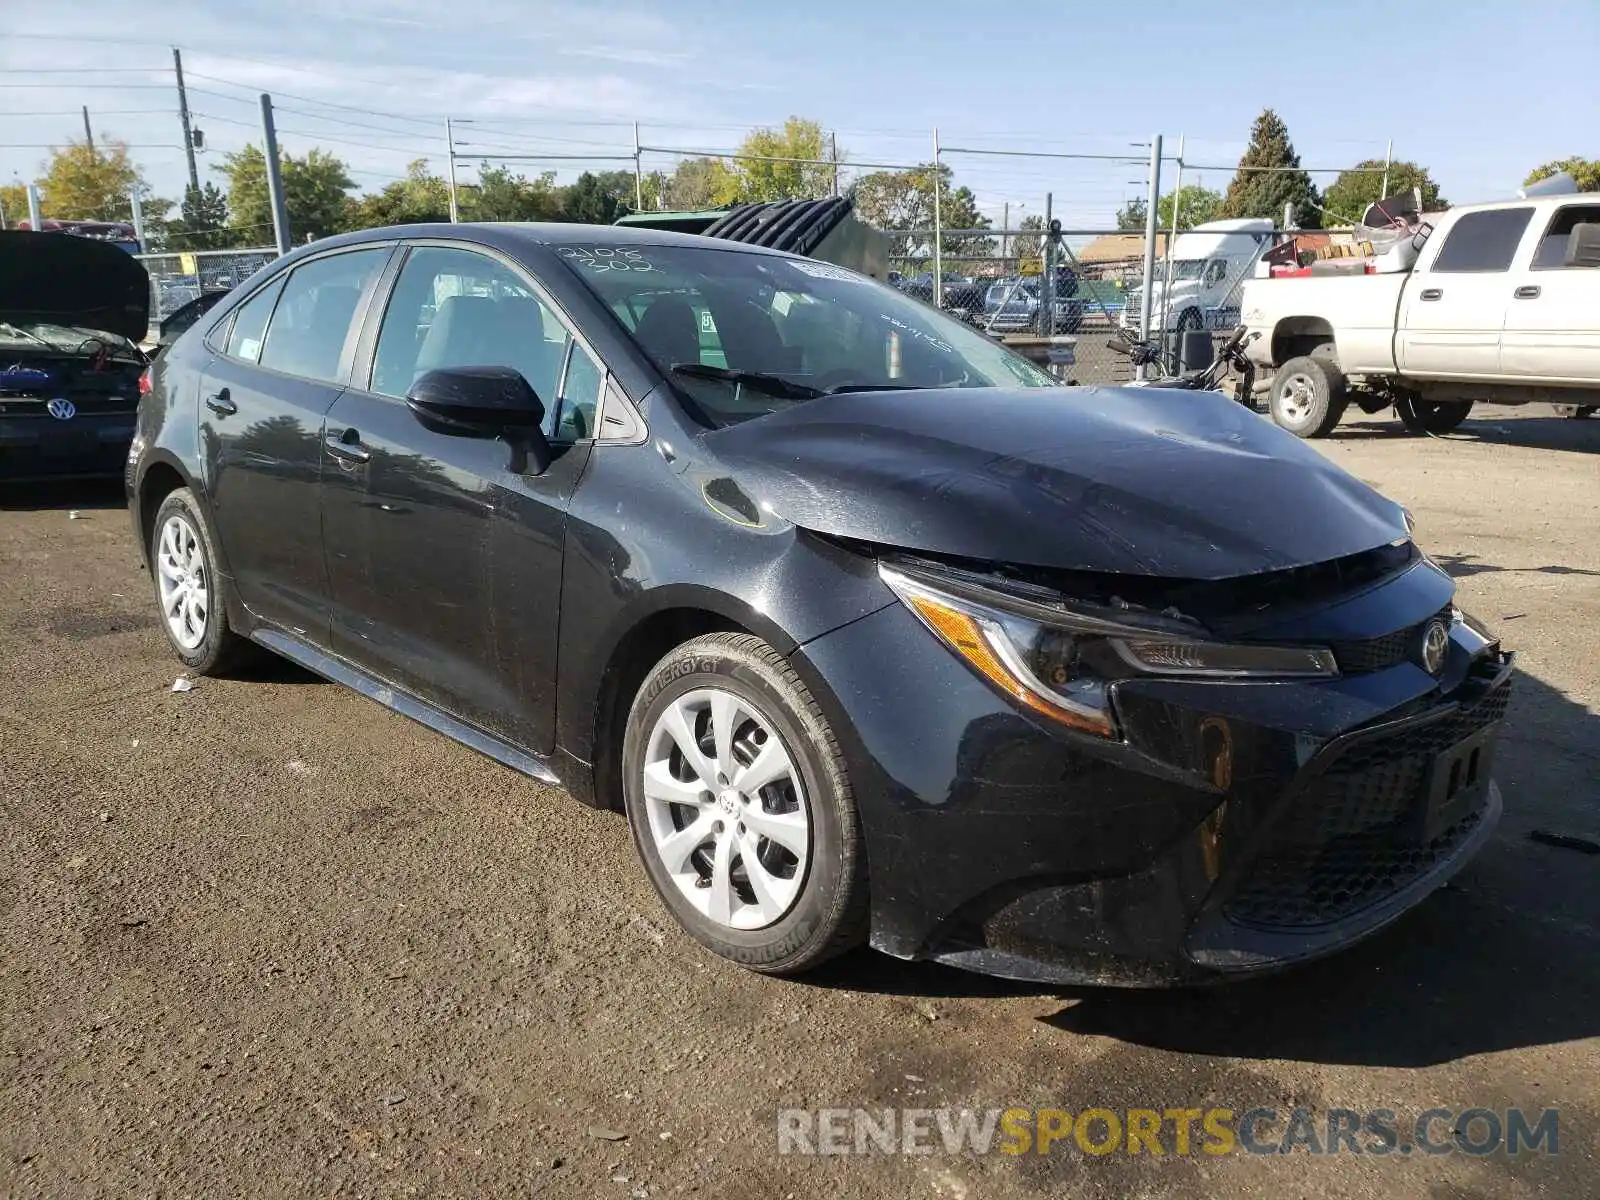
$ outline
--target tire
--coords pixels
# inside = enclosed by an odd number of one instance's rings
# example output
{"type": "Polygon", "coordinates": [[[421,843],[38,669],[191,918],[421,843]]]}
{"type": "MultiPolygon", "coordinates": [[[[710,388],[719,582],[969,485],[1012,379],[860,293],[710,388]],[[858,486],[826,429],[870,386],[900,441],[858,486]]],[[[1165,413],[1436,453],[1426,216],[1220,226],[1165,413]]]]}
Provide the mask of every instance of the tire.
{"type": "Polygon", "coordinates": [[[1183,311],[1175,328],[1180,333],[1198,330],[1203,327],[1203,319],[1198,309],[1190,308],[1183,311]]]}
{"type": "Polygon", "coordinates": [[[1326,436],[1339,423],[1349,402],[1347,385],[1335,362],[1322,354],[1292,358],[1283,364],[1274,375],[1269,392],[1269,409],[1276,424],[1301,438],[1318,438],[1326,436]]]}
{"type": "Polygon", "coordinates": [[[1405,428],[1415,433],[1435,435],[1448,433],[1456,429],[1468,417],[1474,402],[1430,402],[1411,395],[1401,394],[1395,400],[1395,410],[1405,428]]]}
{"type": "Polygon", "coordinates": [[[1569,419],[1586,419],[1594,414],[1598,410],[1596,406],[1558,404],[1553,406],[1556,415],[1569,419]]]}
{"type": "Polygon", "coordinates": [[[820,708],[791,666],[766,643],[748,634],[720,633],[695,638],[667,654],[648,675],[630,709],[623,747],[624,805],[638,854],[657,893],[678,923],[705,948],[748,969],[769,974],[793,974],[813,967],[863,942],[867,923],[867,864],[858,815],[838,742],[820,708]],[[748,792],[739,790],[740,773],[769,760],[780,773],[748,792]],[[726,722],[731,773],[717,756],[718,725],[726,722]],[[682,748],[685,736],[694,744],[694,759],[682,748]]]}
{"type": "Polygon", "coordinates": [[[213,566],[217,560],[213,533],[190,488],[178,488],[164,498],[155,517],[149,549],[152,581],[162,628],[175,654],[192,673],[209,676],[224,675],[250,656],[253,645],[230,628],[221,582],[213,566]],[[181,594],[180,579],[189,583],[176,616],[169,612],[173,599],[181,594]]]}

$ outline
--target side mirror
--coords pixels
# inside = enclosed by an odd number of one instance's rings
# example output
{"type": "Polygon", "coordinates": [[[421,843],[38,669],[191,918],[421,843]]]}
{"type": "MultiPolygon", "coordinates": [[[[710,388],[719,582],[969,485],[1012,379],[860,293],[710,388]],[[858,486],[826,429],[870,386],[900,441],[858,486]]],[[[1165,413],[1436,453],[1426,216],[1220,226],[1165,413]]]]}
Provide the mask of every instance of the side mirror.
{"type": "Polygon", "coordinates": [[[1600,267],[1600,223],[1584,222],[1575,225],[1568,236],[1563,262],[1564,267],[1600,267]]]}
{"type": "Polygon", "coordinates": [[[424,426],[447,435],[489,438],[502,437],[515,446],[526,447],[534,473],[542,473],[551,461],[551,449],[540,427],[545,415],[543,403],[519,371],[501,366],[444,368],[424,373],[414,382],[406,397],[406,404],[424,426]]]}

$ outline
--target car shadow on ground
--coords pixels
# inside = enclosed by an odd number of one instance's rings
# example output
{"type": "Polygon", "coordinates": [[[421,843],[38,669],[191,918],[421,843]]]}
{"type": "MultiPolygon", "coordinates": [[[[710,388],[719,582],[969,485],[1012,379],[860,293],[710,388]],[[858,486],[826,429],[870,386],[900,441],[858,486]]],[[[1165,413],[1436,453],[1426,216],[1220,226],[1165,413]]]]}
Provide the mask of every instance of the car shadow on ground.
{"type": "Polygon", "coordinates": [[[1532,840],[1535,829],[1600,841],[1600,719],[1540,680],[1520,673],[1495,772],[1505,797],[1506,815],[1492,842],[1462,874],[1389,929],[1347,951],[1272,975],[1203,987],[1144,990],[1064,987],[990,979],[930,963],[909,963],[870,953],[851,954],[806,977],[817,985],[883,994],[940,998],[1064,997],[1067,1005],[1042,1020],[1064,1033],[1106,1036],[1146,1048],[1245,1059],[1282,1059],[1350,1065],[1415,1067],[1493,1051],[1600,1037],[1600,857],[1532,840]]]}
{"type": "Polygon", "coordinates": [[[0,510],[17,511],[37,511],[53,509],[87,511],[125,510],[127,504],[123,482],[119,479],[85,480],[30,483],[0,482],[0,510]]]}
{"type": "MultiPolygon", "coordinates": [[[[1449,434],[1438,435],[1437,440],[1470,442],[1600,454],[1600,419],[1577,420],[1553,416],[1501,418],[1486,415],[1469,419],[1449,434]]],[[[1352,442],[1415,438],[1429,436],[1411,433],[1392,415],[1377,414],[1357,419],[1346,418],[1329,436],[1331,440],[1352,442]]]]}
{"type": "Polygon", "coordinates": [[[1600,577],[1600,571],[1557,564],[1534,567],[1508,567],[1483,561],[1473,554],[1441,554],[1430,552],[1428,556],[1454,578],[1464,578],[1482,574],[1511,573],[1537,573],[1561,576],[1575,575],[1579,576],[1600,577]]]}

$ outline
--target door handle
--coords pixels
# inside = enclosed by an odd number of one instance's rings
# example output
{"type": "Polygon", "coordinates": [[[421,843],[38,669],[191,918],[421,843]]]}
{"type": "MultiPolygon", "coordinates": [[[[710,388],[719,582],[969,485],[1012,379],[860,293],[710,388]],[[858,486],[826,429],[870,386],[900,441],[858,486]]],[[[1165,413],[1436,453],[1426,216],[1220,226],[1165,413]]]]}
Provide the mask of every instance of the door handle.
{"type": "Polygon", "coordinates": [[[325,438],[325,446],[329,453],[340,460],[357,464],[367,463],[371,457],[371,451],[361,445],[359,432],[354,428],[348,428],[337,436],[330,435],[325,438]]]}
{"type": "Polygon", "coordinates": [[[1441,299],[1443,295],[1442,289],[1438,288],[1430,288],[1422,290],[1419,298],[1423,301],[1433,301],[1441,299]]]}
{"type": "Polygon", "coordinates": [[[222,388],[217,392],[207,396],[205,400],[206,407],[221,417],[236,414],[238,410],[237,404],[231,400],[228,388],[222,388]]]}
{"type": "Polygon", "coordinates": [[[1518,286],[1514,292],[1514,297],[1518,299],[1537,299],[1541,294],[1541,286],[1533,285],[1518,286]]]}

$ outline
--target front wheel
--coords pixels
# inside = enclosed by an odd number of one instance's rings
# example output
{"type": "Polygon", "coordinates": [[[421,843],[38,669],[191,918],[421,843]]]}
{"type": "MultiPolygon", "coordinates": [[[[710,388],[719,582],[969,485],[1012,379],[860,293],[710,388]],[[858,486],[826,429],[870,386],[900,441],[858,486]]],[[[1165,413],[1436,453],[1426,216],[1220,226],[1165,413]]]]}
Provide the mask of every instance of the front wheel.
{"type": "Polygon", "coordinates": [[[1302,438],[1319,438],[1327,435],[1339,422],[1348,404],[1348,392],[1344,377],[1335,363],[1323,356],[1300,356],[1285,362],[1277,371],[1270,386],[1269,407],[1272,417],[1278,425],[1302,438]]]}
{"type": "Polygon", "coordinates": [[[866,861],[860,826],[842,754],[825,716],[793,668],[767,644],[751,635],[724,633],[698,637],[672,651],[650,672],[630,710],[623,750],[624,801],[630,828],[650,881],[673,916],[697,941],[724,958],[764,973],[789,974],[811,968],[862,941],[867,917],[866,861]]]}
{"type": "Polygon", "coordinates": [[[1395,398],[1395,411],[1405,428],[1415,433],[1438,435],[1448,433],[1456,429],[1469,415],[1474,402],[1435,402],[1423,400],[1412,395],[1403,394],[1395,398]]]}

